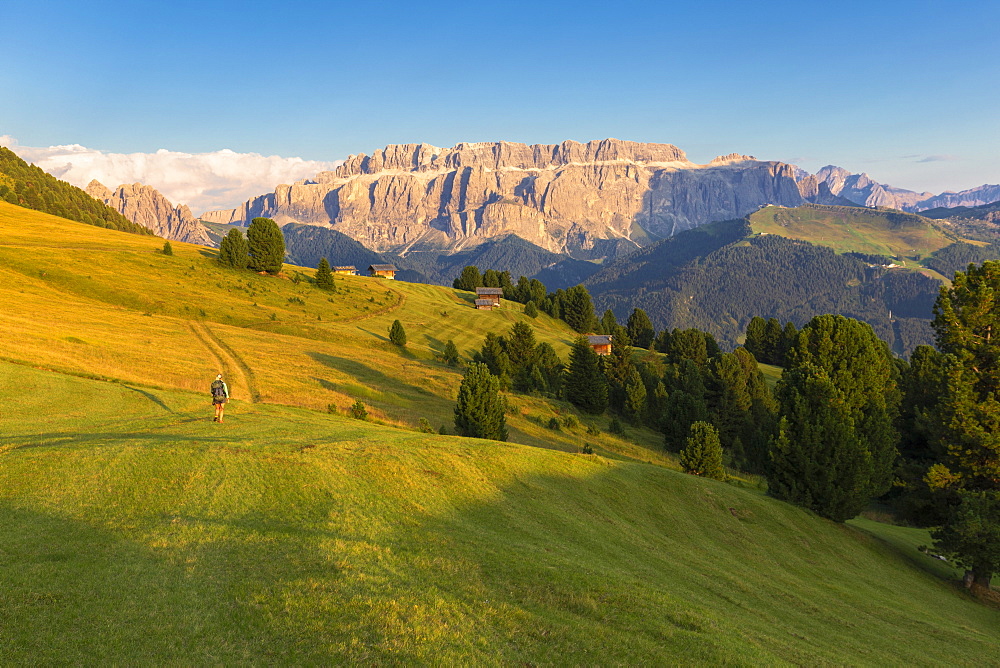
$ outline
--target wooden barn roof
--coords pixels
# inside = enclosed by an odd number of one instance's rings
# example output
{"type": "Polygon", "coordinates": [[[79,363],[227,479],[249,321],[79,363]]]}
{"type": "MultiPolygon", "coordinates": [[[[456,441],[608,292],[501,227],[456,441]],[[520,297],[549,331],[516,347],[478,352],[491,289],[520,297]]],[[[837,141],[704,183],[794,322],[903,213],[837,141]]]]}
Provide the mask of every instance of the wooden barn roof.
{"type": "Polygon", "coordinates": [[[587,337],[588,341],[591,346],[602,345],[610,345],[612,341],[612,335],[588,335],[587,337]]]}
{"type": "Polygon", "coordinates": [[[355,266],[335,266],[332,270],[339,271],[343,271],[348,270],[353,271],[357,270],[355,266]]]}
{"type": "Polygon", "coordinates": [[[397,271],[397,269],[394,265],[390,264],[374,264],[369,266],[368,271],[397,271]]]}
{"type": "Polygon", "coordinates": [[[503,295],[503,288],[481,287],[477,287],[476,290],[477,295],[503,295]]]}

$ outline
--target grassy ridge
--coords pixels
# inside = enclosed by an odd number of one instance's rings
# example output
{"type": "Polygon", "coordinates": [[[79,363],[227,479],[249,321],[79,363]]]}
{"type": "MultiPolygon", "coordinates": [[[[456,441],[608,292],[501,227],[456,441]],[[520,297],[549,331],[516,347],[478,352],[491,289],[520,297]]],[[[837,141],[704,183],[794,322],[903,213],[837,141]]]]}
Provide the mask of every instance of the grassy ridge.
{"type": "MultiPolygon", "coordinates": [[[[216,372],[225,371],[234,397],[326,411],[329,405],[343,412],[358,398],[368,404],[377,420],[414,429],[422,417],[436,427],[450,424],[461,372],[435,360],[450,338],[467,358],[479,348],[486,331],[506,332],[518,320],[530,323],[540,341],[549,341],[565,359],[573,333],[564,323],[543,314],[534,319],[524,316],[521,305],[508,301],[499,311],[483,312],[472,308],[473,294],[446,288],[357,277],[336,277],[337,293],[326,293],[309,284],[223,269],[214,260],[214,252],[199,246],[174,242],[174,256],[162,255],[160,240],[93,228],[0,202],[0,314],[12,336],[0,337],[0,358],[81,375],[141,384],[150,387],[204,391],[216,372]],[[396,318],[401,320],[410,339],[405,352],[388,343],[387,330],[396,318]]],[[[515,395],[509,420],[512,441],[573,451],[590,442],[601,451],[674,465],[659,449],[660,437],[647,429],[630,430],[630,437],[647,447],[639,447],[607,433],[598,438],[584,434],[588,423],[606,431],[607,423],[582,416],[566,404],[515,395]],[[581,423],[575,429],[553,432],[545,427],[551,416],[575,414],[581,423]]],[[[313,270],[285,266],[287,276],[306,276],[313,270]]]]}
{"type": "Polygon", "coordinates": [[[212,424],[201,395],[102,383],[0,363],[0,411],[18,426],[0,439],[0,582],[0,643],[9,662],[228,663],[240,661],[478,663],[825,663],[982,665],[1000,657],[999,612],[974,603],[926,570],[939,565],[921,554],[903,560],[892,547],[852,527],[835,525],[752,492],[646,465],[452,437],[431,437],[283,406],[236,404],[226,425],[212,424]],[[38,410],[39,399],[62,407],[58,413],[38,410]]]}
{"type": "Polygon", "coordinates": [[[772,234],[829,247],[839,253],[854,252],[895,257],[905,264],[904,257],[915,261],[949,245],[954,241],[930,221],[914,214],[849,207],[807,206],[792,208],[768,206],[750,215],[749,220],[754,233],[772,234]]]}

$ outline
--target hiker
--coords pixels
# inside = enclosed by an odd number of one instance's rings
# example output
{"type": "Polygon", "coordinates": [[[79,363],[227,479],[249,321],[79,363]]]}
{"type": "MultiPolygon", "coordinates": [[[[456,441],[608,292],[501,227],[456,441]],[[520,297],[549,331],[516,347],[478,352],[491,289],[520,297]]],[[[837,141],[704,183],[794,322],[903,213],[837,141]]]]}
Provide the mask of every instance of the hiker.
{"type": "Polygon", "coordinates": [[[228,387],[222,379],[221,372],[211,384],[211,392],[216,414],[213,421],[221,423],[223,420],[224,405],[229,400],[229,392],[228,387]]]}

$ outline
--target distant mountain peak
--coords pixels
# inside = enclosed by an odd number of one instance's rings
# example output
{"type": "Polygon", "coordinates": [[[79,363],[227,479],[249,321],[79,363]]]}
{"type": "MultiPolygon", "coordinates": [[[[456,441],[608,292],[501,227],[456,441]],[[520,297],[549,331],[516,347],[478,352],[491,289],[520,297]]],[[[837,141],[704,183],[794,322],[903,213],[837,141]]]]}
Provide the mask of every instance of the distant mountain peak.
{"type": "Polygon", "coordinates": [[[151,230],[157,235],[167,239],[205,245],[213,245],[206,229],[193,215],[186,205],[175,206],[152,186],[137,183],[119,185],[113,192],[97,180],[91,180],[86,189],[87,194],[120,212],[126,218],[151,230]]]}

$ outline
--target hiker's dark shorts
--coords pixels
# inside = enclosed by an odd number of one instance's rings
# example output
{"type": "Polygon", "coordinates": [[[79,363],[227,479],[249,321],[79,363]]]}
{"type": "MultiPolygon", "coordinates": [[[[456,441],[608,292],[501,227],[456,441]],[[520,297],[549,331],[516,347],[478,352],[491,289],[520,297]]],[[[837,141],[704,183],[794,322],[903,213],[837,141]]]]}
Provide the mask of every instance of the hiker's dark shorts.
{"type": "Polygon", "coordinates": [[[213,405],[222,405],[226,403],[226,400],[222,398],[215,398],[217,399],[213,399],[213,405]]]}

